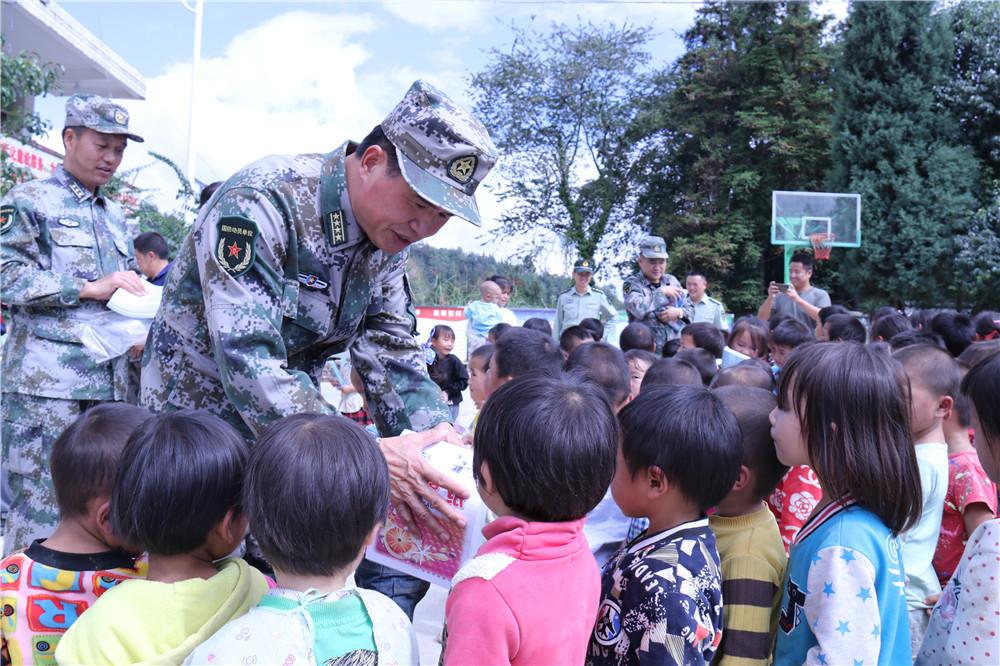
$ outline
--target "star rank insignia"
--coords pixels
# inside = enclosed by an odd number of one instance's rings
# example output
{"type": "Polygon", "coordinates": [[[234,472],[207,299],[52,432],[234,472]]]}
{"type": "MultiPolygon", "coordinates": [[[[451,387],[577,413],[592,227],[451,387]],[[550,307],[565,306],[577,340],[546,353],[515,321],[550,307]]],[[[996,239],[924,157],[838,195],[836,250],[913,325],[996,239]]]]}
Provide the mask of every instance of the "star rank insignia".
{"type": "Polygon", "coordinates": [[[343,211],[339,209],[328,213],[324,221],[324,225],[327,237],[332,246],[336,246],[345,243],[347,240],[345,224],[343,211]]]}
{"type": "Polygon", "coordinates": [[[238,277],[248,271],[252,266],[255,260],[255,240],[258,234],[258,227],[253,221],[242,217],[229,216],[220,218],[218,225],[218,240],[215,254],[218,261],[225,271],[234,277],[238,277]]]}

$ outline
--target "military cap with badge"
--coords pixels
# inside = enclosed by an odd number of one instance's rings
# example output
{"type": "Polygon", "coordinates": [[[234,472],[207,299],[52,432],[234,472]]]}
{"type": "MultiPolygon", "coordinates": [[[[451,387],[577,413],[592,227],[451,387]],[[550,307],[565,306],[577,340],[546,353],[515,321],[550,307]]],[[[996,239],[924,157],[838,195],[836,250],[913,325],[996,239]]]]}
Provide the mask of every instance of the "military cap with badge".
{"type": "Polygon", "coordinates": [[[639,244],[640,255],[648,259],[667,259],[668,257],[666,241],[662,237],[654,236],[645,236],[639,244]]]}
{"type": "Polygon", "coordinates": [[[574,264],[573,271],[574,273],[579,272],[593,273],[594,271],[592,262],[586,259],[581,258],[577,260],[574,264]]]}
{"type": "Polygon", "coordinates": [[[107,98],[96,95],[74,95],[67,100],[66,105],[65,127],[85,127],[106,134],[124,135],[135,142],[144,142],[143,138],[129,131],[129,115],[126,109],[107,98]]]}
{"type": "Polygon", "coordinates": [[[484,125],[440,91],[423,80],[417,80],[381,124],[384,134],[396,148],[399,165],[406,181],[422,198],[454,215],[481,227],[481,216],[473,193],[497,161],[498,152],[484,125]]]}

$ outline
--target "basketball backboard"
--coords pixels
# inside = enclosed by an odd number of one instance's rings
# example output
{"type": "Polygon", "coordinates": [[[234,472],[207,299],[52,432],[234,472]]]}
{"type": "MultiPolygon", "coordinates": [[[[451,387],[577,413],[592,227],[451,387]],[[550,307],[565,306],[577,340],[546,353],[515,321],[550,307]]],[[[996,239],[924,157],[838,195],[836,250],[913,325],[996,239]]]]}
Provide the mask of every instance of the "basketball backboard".
{"type": "Polygon", "coordinates": [[[771,244],[809,246],[812,234],[826,234],[831,237],[829,245],[835,247],[861,247],[860,211],[861,203],[859,194],[772,191],[772,217],[771,244]]]}

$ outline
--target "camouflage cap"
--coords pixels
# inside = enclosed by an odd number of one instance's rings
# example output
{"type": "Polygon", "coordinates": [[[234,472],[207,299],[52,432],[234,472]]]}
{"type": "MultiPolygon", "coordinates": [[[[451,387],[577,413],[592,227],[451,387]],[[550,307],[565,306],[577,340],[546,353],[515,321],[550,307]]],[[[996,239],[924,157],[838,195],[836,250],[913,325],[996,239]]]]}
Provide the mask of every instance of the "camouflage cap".
{"type": "Polygon", "coordinates": [[[650,259],[665,259],[668,257],[666,241],[661,237],[655,236],[647,236],[639,243],[639,248],[641,256],[650,259]]]}
{"type": "Polygon", "coordinates": [[[66,101],[66,108],[65,127],[83,126],[101,133],[124,135],[135,142],[144,142],[143,138],[128,131],[129,114],[125,108],[112,102],[107,98],[95,95],[73,95],[66,101]]]}
{"type": "Polygon", "coordinates": [[[474,195],[475,189],[497,161],[497,149],[482,123],[428,83],[418,79],[411,87],[401,102],[395,107],[381,124],[383,131],[396,148],[401,170],[407,182],[422,198],[452,214],[467,220],[478,226],[482,223],[474,195]]]}
{"type": "Polygon", "coordinates": [[[574,264],[573,272],[582,272],[593,273],[593,264],[589,260],[581,258],[577,260],[574,264]]]}

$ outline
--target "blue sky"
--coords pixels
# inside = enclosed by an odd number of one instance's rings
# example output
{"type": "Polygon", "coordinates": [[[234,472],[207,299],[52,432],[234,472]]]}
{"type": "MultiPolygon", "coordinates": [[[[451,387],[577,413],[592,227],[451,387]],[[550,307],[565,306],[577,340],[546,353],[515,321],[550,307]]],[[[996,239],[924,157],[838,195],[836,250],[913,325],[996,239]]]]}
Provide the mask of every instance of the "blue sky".
{"type": "MultiPolygon", "coordinates": [[[[196,178],[206,182],[223,179],[243,165],[272,153],[327,152],[348,138],[358,139],[383,118],[416,78],[425,78],[461,102],[467,102],[466,79],[487,62],[489,49],[507,47],[512,40],[511,24],[547,31],[553,23],[613,22],[652,27],[654,36],[649,46],[656,67],[668,64],[684,51],[680,35],[692,23],[698,3],[606,0],[602,2],[489,2],[444,0],[365,2],[259,3],[206,0],[196,116],[196,178]]],[[[194,15],[179,2],[60,2],[61,6],[141,73],[147,84],[147,100],[124,102],[131,112],[133,129],[147,138],[146,144],[129,146],[122,169],[150,163],[146,150],[161,152],[183,166],[186,162],[194,15]]],[[[464,222],[451,221],[433,242],[438,245],[509,255],[512,241],[493,241],[464,222]]],[[[177,184],[168,168],[159,165],[143,170],[135,183],[160,192],[156,202],[168,210],[177,184]]],[[[564,270],[572,261],[553,238],[544,263],[552,270],[564,270]]],[[[61,126],[62,97],[42,102],[38,108],[57,127],[61,126]]],[[[499,210],[487,180],[478,197],[486,219],[499,210]]]]}

